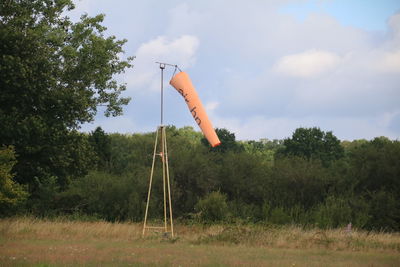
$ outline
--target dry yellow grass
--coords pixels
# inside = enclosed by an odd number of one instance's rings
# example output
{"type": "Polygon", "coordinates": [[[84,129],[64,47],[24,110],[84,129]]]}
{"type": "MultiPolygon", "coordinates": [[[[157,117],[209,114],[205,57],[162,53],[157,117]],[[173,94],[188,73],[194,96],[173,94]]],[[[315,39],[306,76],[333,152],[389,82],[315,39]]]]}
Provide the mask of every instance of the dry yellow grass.
{"type": "Polygon", "coordinates": [[[0,266],[63,265],[154,265],[174,266],[203,265],[236,266],[240,265],[263,266],[269,265],[302,266],[318,266],[322,265],[333,266],[400,266],[400,235],[396,233],[385,233],[354,231],[350,234],[340,229],[332,230],[305,230],[295,226],[277,227],[270,227],[255,225],[215,225],[211,226],[191,225],[176,225],[177,238],[171,239],[165,238],[159,233],[149,233],[145,238],[141,237],[142,225],[137,223],[83,222],[56,220],[43,220],[31,218],[0,219],[0,266]]]}
{"type": "Polygon", "coordinates": [[[65,221],[67,220],[43,220],[27,217],[29,218],[5,219],[0,221],[0,234],[4,237],[12,237],[15,239],[29,239],[33,238],[38,239],[44,239],[49,238],[53,240],[95,240],[99,239],[118,240],[130,240],[138,238],[141,236],[141,230],[139,224],[121,223],[111,223],[103,221],[93,222],[65,221]]]}

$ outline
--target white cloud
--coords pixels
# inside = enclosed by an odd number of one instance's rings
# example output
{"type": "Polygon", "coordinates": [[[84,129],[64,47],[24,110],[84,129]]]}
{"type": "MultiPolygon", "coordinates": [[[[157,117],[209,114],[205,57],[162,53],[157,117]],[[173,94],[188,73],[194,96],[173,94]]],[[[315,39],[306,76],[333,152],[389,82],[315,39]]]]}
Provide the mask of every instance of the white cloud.
{"type": "Polygon", "coordinates": [[[378,125],[384,128],[389,128],[392,124],[396,118],[396,117],[400,116],[400,109],[397,110],[388,112],[384,112],[382,116],[380,118],[378,122],[378,125]]]}
{"type": "Polygon", "coordinates": [[[391,40],[390,44],[398,48],[399,48],[400,44],[400,11],[389,18],[388,23],[388,24],[390,31],[392,40],[391,40]]]}
{"type": "MultiPolygon", "coordinates": [[[[270,59],[274,57],[270,66],[268,60],[264,61],[264,65],[257,61],[258,65],[249,71],[241,71],[237,67],[232,69],[234,73],[228,74],[224,86],[231,90],[225,90],[225,99],[219,99],[221,105],[218,111],[219,115],[228,116],[234,116],[241,121],[247,121],[255,116],[267,116],[273,118],[277,117],[307,121],[308,117],[319,117],[313,125],[323,125],[327,121],[332,122],[330,130],[339,129],[350,132],[357,132],[362,136],[369,135],[368,131],[379,132],[372,127],[363,127],[367,132],[358,131],[337,123],[333,123],[333,118],[341,118],[345,117],[355,125],[359,121],[365,122],[367,118],[375,117],[400,108],[398,100],[400,96],[400,78],[399,74],[400,60],[400,42],[395,42],[399,32],[391,17],[389,26],[391,34],[381,35],[342,26],[332,18],[326,19],[321,15],[307,19],[301,23],[294,24],[284,32],[277,31],[291,40],[287,41],[270,31],[268,35],[272,42],[281,39],[272,52],[267,51],[270,59]],[[285,53],[280,52],[276,47],[285,47],[285,53]],[[308,20],[312,20],[315,24],[310,24],[308,20]],[[303,50],[302,46],[310,48],[303,50]]],[[[377,123],[382,130],[389,127],[377,123]]],[[[287,23],[283,17],[281,23],[287,23]]]]}
{"type": "Polygon", "coordinates": [[[382,53],[381,58],[377,61],[376,68],[380,71],[387,73],[400,73],[400,50],[393,52],[386,52],[382,53]]]}
{"type": "Polygon", "coordinates": [[[185,66],[190,65],[194,63],[194,59],[193,57],[196,50],[199,42],[197,37],[188,35],[184,35],[179,38],[172,40],[168,40],[167,36],[160,36],[148,42],[141,45],[136,54],[138,58],[144,57],[142,58],[164,61],[172,59],[178,63],[185,66]]]}
{"type": "Polygon", "coordinates": [[[164,62],[173,64],[177,64],[181,68],[187,68],[193,65],[196,60],[195,55],[200,42],[196,36],[188,35],[183,35],[178,38],[172,40],[165,36],[160,36],[140,45],[136,52],[135,67],[126,73],[128,77],[126,81],[129,83],[129,89],[140,90],[147,90],[149,89],[158,90],[159,84],[159,78],[156,76],[159,75],[159,70],[155,62],[164,62]]]}
{"type": "Polygon", "coordinates": [[[219,105],[221,103],[214,101],[210,101],[212,102],[208,102],[205,104],[205,108],[208,113],[210,113],[214,111],[215,111],[215,110],[219,105]]]}
{"type": "Polygon", "coordinates": [[[301,53],[289,55],[283,57],[278,60],[275,67],[278,72],[291,76],[298,77],[304,77],[308,78],[316,76],[333,69],[340,62],[340,58],[336,54],[326,51],[317,50],[313,49],[301,53]]]}

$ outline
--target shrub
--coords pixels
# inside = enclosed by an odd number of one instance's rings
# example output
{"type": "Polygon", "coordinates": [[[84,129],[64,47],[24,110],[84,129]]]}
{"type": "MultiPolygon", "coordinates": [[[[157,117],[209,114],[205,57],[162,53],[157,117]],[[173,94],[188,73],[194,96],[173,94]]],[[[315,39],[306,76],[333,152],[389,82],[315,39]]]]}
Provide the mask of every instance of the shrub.
{"type": "Polygon", "coordinates": [[[339,197],[328,196],[324,203],[321,203],[317,208],[314,214],[315,221],[319,228],[333,228],[343,226],[351,222],[352,218],[352,211],[347,200],[339,197]]]}
{"type": "Polygon", "coordinates": [[[400,207],[399,200],[396,198],[394,193],[387,191],[380,191],[375,193],[370,193],[370,203],[371,201],[370,210],[370,219],[366,225],[368,229],[392,231],[400,231],[400,207]]]}
{"type": "Polygon", "coordinates": [[[269,219],[268,221],[274,224],[286,224],[291,222],[291,218],[290,217],[285,211],[282,207],[277,207],[273,209],[272,208],[269,219]]]}
{"type": "Polygon", "coordinates": [[[145,188],[143,181],[137,178],[137,176],[132,174],[122,176],[118,176],[111,174],[98,171],[95,171],[82,178],[73,182],[68,190],[59,195],[58,206],[62,208],[64,212],[84,214],[89,216],[93,216],[110,221],[130,220],[137,221],[143,219],[144,203],[145,188]]]}
{"type": "Polygon", "coordinates": [[[218,191],[216,192],[212,192],[204,198],[200,199],[196,205],[195,209],[199,214],[201,221],[206,222],[216,222],[225,220],[229,216],[229,211],[228,206],[226,201],[227,197],[223,194],[218,191]]]}
{"type": "Polygon", "coordinates": [[[5,216],[10,215],[14,213],[21,207],[22,207],[27,198],[28,194],[22,186],[13,180],[12,168],[16,163],[15,152],[13,146],[0,148],[0,216],[5,216]]]}

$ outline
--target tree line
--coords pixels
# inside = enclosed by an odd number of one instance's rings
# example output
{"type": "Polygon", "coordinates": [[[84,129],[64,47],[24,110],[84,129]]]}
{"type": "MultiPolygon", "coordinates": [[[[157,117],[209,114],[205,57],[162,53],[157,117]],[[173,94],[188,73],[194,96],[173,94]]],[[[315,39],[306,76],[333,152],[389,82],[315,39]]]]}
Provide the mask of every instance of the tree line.
{"type": "MultiPolygon", "coordinates": [[[[351,222],[356,228],[398,231],[400,226],[400,210],[399,199],[400,185],[399,174],[400,142],[383,137],[370,140],[340,141],[330,132],[325,132],[317,128],[297,128],[291,138],[281,140],[237,141],[234,134],[225,129],[216,129],[223,145],[211,149],[201,134],[190,127],[179,128],[170,125],[167,129],[169,148],[172,201],[175,218],[189,222],[238,222],[284,224],[295,224],[325,228],[341,227],[351,222]]],[[[2,200],[2,216],[13,214],[18,210],[40,216],[58,216],[62,215],[79,216],[116,221],[130,220],[139,221],[143,220],[146,201],[155,135],[151,133],[126,135],[105,133],[100,127],[89,134],[79,133],[87,146],[81,147],[81,156],[91,155],[91,163],[87,165],[77,165],[67,185],[54,174],[41,178],[38,186],[36,177],[24,184],[12,182],[10,168],[16,162],[12,147],[1,149],[2,172],[8,175],[7,181],[11,181],[10,198],[13,202],[2,200]]],[[[156,162],[153,189],[150,210],[150,219],[162,218],[162,197],[161,162],[156,162]]]]}

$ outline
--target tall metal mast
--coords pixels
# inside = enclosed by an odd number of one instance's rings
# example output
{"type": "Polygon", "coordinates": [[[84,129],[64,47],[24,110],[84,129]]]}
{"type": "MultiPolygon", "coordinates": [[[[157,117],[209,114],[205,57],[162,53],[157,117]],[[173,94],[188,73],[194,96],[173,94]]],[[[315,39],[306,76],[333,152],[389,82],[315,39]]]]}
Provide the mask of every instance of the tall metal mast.
{"type": "Polygon", "coordinates": [[[164,233],[171,233],[171,236],[174,237],[172,208],[171,192],[169,172],[168,157],[168,152],[166,134],[166,128],[163,123],[164,123],[163,112],[164,107],[163,82],[163,78],[164,70],[166,66],[171,66],[175,67],[175,70],[180,68],[176,65],[166,63],[156,62],[158,64],[161,71],[161,80],[160,117],[160,125],[157,129],[153,153],[153,157],[152,164],[149,181],[149,186],[146,207],[143,228],[142,236],[145,236],[146,230],[150,229],[157,230],[164,230],[164,233]],[[147,226],[149,205],[151,197],[151,192],[153,180],[156,156],[160,156],[162,165],[163,192],[164,206],[164,227],[156,226],[147,226]],[[161,148],[158,147],[159,143],[161,144],[161,148]],[[160,151],[157,153],[158,148],[160,151]],[[168,210],[167,207],[167,202],[168,204],[168,210]]]}

